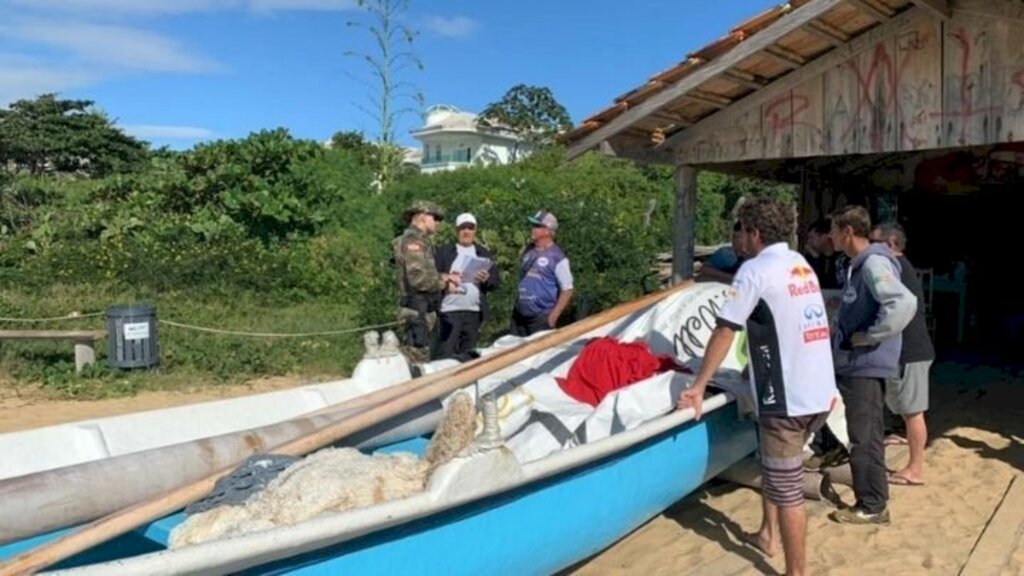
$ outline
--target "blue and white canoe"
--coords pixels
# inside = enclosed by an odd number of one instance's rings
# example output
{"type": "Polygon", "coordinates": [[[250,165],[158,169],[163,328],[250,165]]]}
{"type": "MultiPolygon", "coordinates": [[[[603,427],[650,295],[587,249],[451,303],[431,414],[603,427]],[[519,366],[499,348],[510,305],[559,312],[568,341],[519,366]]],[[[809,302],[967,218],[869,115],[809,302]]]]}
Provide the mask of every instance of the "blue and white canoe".
{"type": "MultiPolygon", "coordinates": [[[[297,524],[172,550],[166,548],[171,530],[185,519],[181,513],[162,519],[53,567],[56,571],[80,574],[212,574],[235,573],[270,574],[545,574],[557,572],[601,551],[754,451],[757,442],[751,419],[741,416],[733,394],[719,393],[706,399],[703,419],[694,422],[692,411],[672,411],[603,438],[522,463],[505,445],[454,459],[433,472],[424,491],[403,499],[319,517],[297,524]]],[[[644,336],[655,353],[673,352],[683,361],[699,354],[709,335],[723,286],[701,285],[673,296],[638,315],[588,334],[584,338],[609,334],[629,340],[644,336]]],[[[551,351],[477,383],[480,392],[506,389],[509,381],[555,363],[554,373],[564,373],[573,358],[558,358],[573,350],[573,346],[551,351]]],[[[420,415],[415,421],[398,423],[410,432],[407,439],[372,450],[423,452],[427,440],[416,427],[437,419],[437,414],[420,415]]],[[[0,549],[0,561],[62,535],[62,530],[5,544],[0,549]]],[[[30,443],[54,436],[55,430],[23,432],[16,440],[30,443]]],[[[168,416],[156,411],[133,416],[152,421],[168,416]]],[[[742,364],[741,344],[732,350],[731,359],[742,364]]],[[[227,403],[251,399],[222,401],[217,412],[229,415],[227,403]]],[[[394,439],[395,430],[382,430],[380,438],[394,439]]],[[[103,429],[104,421],[93,421],[90,430],[103,429]]],[[[193,406],[189,420],[203,409],[193,406]]],[[[10,439],[0,434],[0,449],[10,439]]],[[[237,429],[253,426],[250,420],[237,429]]]]}

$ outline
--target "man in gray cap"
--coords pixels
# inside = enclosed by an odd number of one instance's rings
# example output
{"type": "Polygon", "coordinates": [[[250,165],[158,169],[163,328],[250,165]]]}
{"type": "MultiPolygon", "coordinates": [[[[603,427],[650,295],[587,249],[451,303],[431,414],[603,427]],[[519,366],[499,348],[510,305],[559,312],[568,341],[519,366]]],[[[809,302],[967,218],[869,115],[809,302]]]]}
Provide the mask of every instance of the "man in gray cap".
{"type": "Polygon", "coordinates": [[[553,213],[542,210],[527,218],[532,228],[531,233],[532,242],[525,248],[520,260],[519,287],[512,320],[511,333],[518,336],[527,336],[540,331],[555,328],[559,318],[571,299],[573,292],[573,278],[567,257],[554,240],[559,222],[553,213]]]}
{"type": "Polygon", "coordinates": [[[402,235],[394,239],[392,244],[397,271],[397,279],[401,298],[398,312],[399,332],[404,352],[412,363],[428,362],[430,355],[431,333],[436,325],[438,305],[442,292],[450,291],[459,286],[461,279],[458,273],[441,274],[436,270],[432,237],[438,224],[444,217],[444,211],[433,202],[417,200],[403,214],[409,226],[402,235]]]}

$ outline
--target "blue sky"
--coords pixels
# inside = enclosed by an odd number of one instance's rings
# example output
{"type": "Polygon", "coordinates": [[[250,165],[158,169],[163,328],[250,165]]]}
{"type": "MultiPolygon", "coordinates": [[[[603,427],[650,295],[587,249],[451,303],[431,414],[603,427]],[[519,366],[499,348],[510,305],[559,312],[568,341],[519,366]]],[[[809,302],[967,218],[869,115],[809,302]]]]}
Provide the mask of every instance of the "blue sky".
{"type": "MultiPolygon", "coordinates": [[[[365,101],[365,88],[347,74],[365,77],[365,69],[343,52],[370,50],[369,36],[345,23],[361,16],[353,0],[0,0],[0,105],[53,90],[67,97],[92,99],[129,132],[156,144],[185,149],[202,140],[242,137],[261,128],[286,127],[295,136],[322,140],[339,130],[361,130],[374,137],[376,125],[355,104],[365,101]]],[[[403,22],[420,32],[414,46],[426,69],[407,76],[424,95],[427,104],[448,103],[475,112],[518,83],[548,86],[577,122],[611,103],[612,99],[682,59],[686,53],[725,33],[731,26],[774,4],[767,0],[637,0],[631,3],[607,0],[520,0],[516,2],[411,0],[403,22]]],[[[421,122],[419,116],[406,115],[399,124],[398,137],[405,144],[415,143],[407,133],[421,122]]]]}

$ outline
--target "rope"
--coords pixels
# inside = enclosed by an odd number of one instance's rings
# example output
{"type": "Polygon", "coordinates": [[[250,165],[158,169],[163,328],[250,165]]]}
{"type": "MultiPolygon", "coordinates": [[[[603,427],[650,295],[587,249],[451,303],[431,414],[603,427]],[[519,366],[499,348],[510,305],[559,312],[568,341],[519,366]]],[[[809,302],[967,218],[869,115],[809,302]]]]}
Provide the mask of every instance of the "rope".
{"type": "Polygon", "coordinates": [[[241,336],[275,338],[320,336],[339,335],[365,331],[378,328],[397,326],[399,322],[393,322],[334,331],[329,331],[302,333],[273,333],[249,332],[226,330],[199,326],[158,319],[159,323],[179,328],[218,334],[241,336]]]}
{"type": "Polygon", "coordinates": [[[52,322],[66,320],[76,320],[94,317],[102,316],[104,312],[99,312],[83,314],[73,312],[64,316],[44,318],[14,318],[0,317],[0,322],[21,323],[37,323],[52,322]]]}

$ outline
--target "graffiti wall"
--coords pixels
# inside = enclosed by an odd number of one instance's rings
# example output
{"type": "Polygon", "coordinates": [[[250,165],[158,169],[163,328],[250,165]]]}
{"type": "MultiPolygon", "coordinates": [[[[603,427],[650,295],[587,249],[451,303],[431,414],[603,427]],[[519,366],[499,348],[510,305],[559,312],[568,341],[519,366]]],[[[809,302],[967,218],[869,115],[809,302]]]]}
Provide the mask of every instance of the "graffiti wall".
{"type": "Polygon", "coordinates": [[[955,13],[953,19],[943,22],[925,15],[907,19],[895,34],[872,43],[823,74],[778,95],[756,108],[740,113],[728,129],[715,131],[687,145],[681,152],[689,163],[722,162],[760,158],[800,157],[905,151],[1024,141],[1024,22],[955,13]]]}

